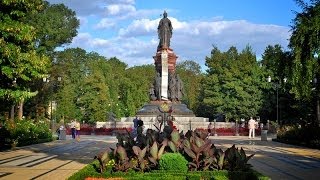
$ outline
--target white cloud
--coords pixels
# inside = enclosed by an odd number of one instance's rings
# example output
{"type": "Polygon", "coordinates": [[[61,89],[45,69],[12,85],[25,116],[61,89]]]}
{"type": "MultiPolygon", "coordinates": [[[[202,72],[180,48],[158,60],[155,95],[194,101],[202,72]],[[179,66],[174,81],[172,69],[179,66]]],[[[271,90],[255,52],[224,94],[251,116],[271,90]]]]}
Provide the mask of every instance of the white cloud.
{"type": "Polygon", "coordinates": [[[95,28],[100,29],[104,29],[108,28],[113,27],[116,25],[116,21],[113,19],[107,18],[103,18],[96,26],[95,24],[95,28]]]}
{"type": "Polygon", "coordinates": [[[134,12],[136,11],[135,7],[133,5],[123,4],[113,4],[106,6],[106,15],[111,15],[113,16],[125,14],[129,13],[134,12]]]}
{"type": "Polygon", "coordinates": [[[160,19],[154,20],[146,19],[143,19],[139,20],[135,20],[126,28],[121,28],[119,32],[119,35],[122,37],[132,37],[148,35],[154,35],[156,32],[157,27],[159,20],[160,19]]]}
{"type": "MultiPolygon", "coordinates": [[[[110,40],[103,39],[99,38],[94,38],[88,33],[79,33],[77,37],[74,38],[71,46],[74,47],[78,47],[92,51],[93,51],[97,48],[102,48],[111,45],[111,44],[110,40]]],[[[97,49],[97,52],[99,52],[99,49],[97,49]]]]}
{"type": "MultiPolygon", "coordinates": [[[[76,12],[78,16],[87,16],[92,15],[97,16],[101,16],[105,13],[106,7],[110,6],[111,10],[113,5],[115,5],[120,6],[118,8],[126,10],[126,8],[121,8],[124,7],[128,7],[132,6],[134,8],[135,0],[89,0],[91,1],[85,0],[49,0],[47,1],[51,3],[49,4],[55,4],[62,3],[64,4],[76,12]]],[[[115,13],[116,8],[115,6],[113,7],[115,13]]]]}

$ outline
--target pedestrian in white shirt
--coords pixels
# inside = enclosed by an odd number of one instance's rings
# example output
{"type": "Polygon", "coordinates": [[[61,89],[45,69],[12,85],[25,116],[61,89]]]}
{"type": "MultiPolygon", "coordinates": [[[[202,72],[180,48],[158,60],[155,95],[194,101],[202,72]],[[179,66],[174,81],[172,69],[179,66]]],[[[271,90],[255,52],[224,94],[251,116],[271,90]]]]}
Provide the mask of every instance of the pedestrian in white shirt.
{"type": "Polygon", "coordinates": [[[249,139],[250,139],[252,138],[250,137],[255,138],[255,130],[257,123],[251,116],[250,119],[248,123],[249,133],[249,139]]]}

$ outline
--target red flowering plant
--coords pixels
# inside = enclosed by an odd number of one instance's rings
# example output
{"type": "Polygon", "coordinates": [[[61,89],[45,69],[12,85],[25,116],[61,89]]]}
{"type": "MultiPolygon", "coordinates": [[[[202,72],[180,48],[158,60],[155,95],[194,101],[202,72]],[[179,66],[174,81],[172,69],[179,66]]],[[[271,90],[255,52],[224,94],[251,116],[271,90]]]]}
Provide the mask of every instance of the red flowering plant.
{"type": "MultiPolygon", "coordinates": [[[[217,135],[220,136],[232,136],[236,134],[236,129],[234,128],[216,128],[215,130],[217,135]]],[[[239,127],[239,131],[238,132],[240,136],[247,136],[249,133],[249,131],[247,127],[239,127]]],[[[208,132],[208,129],[206,128],[197,128],[197,130],[208,132]]],[[[255,132],[256,135],[260,135],[261,133],[260,127],[259,129],[256,129],[255,132]]]]}

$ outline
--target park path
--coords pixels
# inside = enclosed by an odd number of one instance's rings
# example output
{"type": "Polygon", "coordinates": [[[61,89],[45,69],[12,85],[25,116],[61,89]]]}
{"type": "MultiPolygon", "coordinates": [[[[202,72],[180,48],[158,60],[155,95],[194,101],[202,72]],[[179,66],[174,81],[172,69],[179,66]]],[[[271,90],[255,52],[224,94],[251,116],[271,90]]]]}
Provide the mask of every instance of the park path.
{"type": "MultiPolygon", "coordinates": [[[[68,136],[67,140],[63,141],[57,141],[23,147],[12,151],[0,152],[0,179],[20,180],[29,179],[52,179],[56,180],[65,179],[84,167],[88,163],[92,162],[94,156],[104,149],[115,146],[116,140],[115,136],[82,136],[80,142],[74,141],[68,136]]],[[[224,150],[234,144],[238,147],[243,147],[247,154],[255,153],[255,156],[248,162],[258,171],[276,180],[284,179],[295,180],[306,179],[310,180],[315,179],[320,179],[320,150],[305,148],[274,142],[268,137],[268,141],[261,141],[259,136],[252,140],[242,136],[227,136],[215,137],[211,136],[209,139],[218,147],[224,150]]]]}
{"type": "Polygon", "coordinates": [[[112,136],[81,136],[81,140],[79,142],[72,139],[68,136],[66,141],[57,141],[22,147],[12,151],[0,152],[0,179],[18,180],[31,179],[60,180],[66,179],[89,163],[93,161],[93,157],[106,148],[115,145],[116,141],[116,137],[112,136]]]}
{"type": "Polygon", "coordinates": [[[286,180],[284,179],[293,180],[320,180],[320,150],[313,149],[295,146],[276,142],[272,141],[270,137],[267,141],[261,141],[261,137],[257,137],[254,139],[249,139],[246,137],[241,136],[219,137],[210,137],[210,138],[215,145],[225,150],[235,144],[237,148],[243,147],[243,148],[247,154],[256,154],[253,158],[249,160],[249,164],[253,165],[254,169],[268,176],[272,179],[277,180],[286,180]]]}

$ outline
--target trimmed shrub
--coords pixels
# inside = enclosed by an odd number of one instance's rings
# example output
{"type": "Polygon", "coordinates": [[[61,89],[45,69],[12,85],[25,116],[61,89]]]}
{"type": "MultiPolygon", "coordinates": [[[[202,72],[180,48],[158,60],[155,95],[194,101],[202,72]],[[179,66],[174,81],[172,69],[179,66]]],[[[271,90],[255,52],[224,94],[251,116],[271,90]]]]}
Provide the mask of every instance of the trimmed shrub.
{"type": "Polygon", "coordinates": [[[175,179],[173,180],[198,179],[196,180],[205,179],[215,179],[220,180],[237,179],[244,180],[269,180],[270,178],[256,171],[252,170],[248,171],[250,172],[234,171],[232,172],[224,170],[200,171],[194,171],[182,172],[176,171],[156,170],[149,172],[141,173],[143,172],[112,172],[114,173],[106,172],[101,174],[96,171],[99,165],[99,161],[94,161],[90,164],[89,164],[68,178],[68,180],[80,180],[88,178],[88,177],[93,178],[128,179],[134,179],[141,180],[139,179],[148,180],[153,180],[157,179],[166,180],[170,180],[175,179]]]}
{"type": "Polygon", "coordinates": [[[52,134],[47,124],[43,121],[35,122],[32,120],[27,119],[25,120],[17,120],[14,122],[10,121],[6,122],[4,128],[8,131],[9,135],[10,136],[6,137],[8,142],[15,144],[18,146],[23,146],[32,144],[45,142],[54,140],[53,139],[52,134]]]}
{"type": "Polygon", "coordinates": [[[160,170],[171,170],[176,171],[187,172],[188,168],[187,163],[188,165],[188,161],[179,153],[166,153],[162,155],[160,160],[159,162],[159,166],[160,170]]]}
{"type": "Polygon", "coordinates": [[[285,143],[299,145],[314,148],[320,149],[320,128],[316,126],[308,125],[310,126],[303,126],[301,127],[297,125],[289,125],[285,126],[282,126],[277,132],[277,139],[274,140],[285,143]]]}

